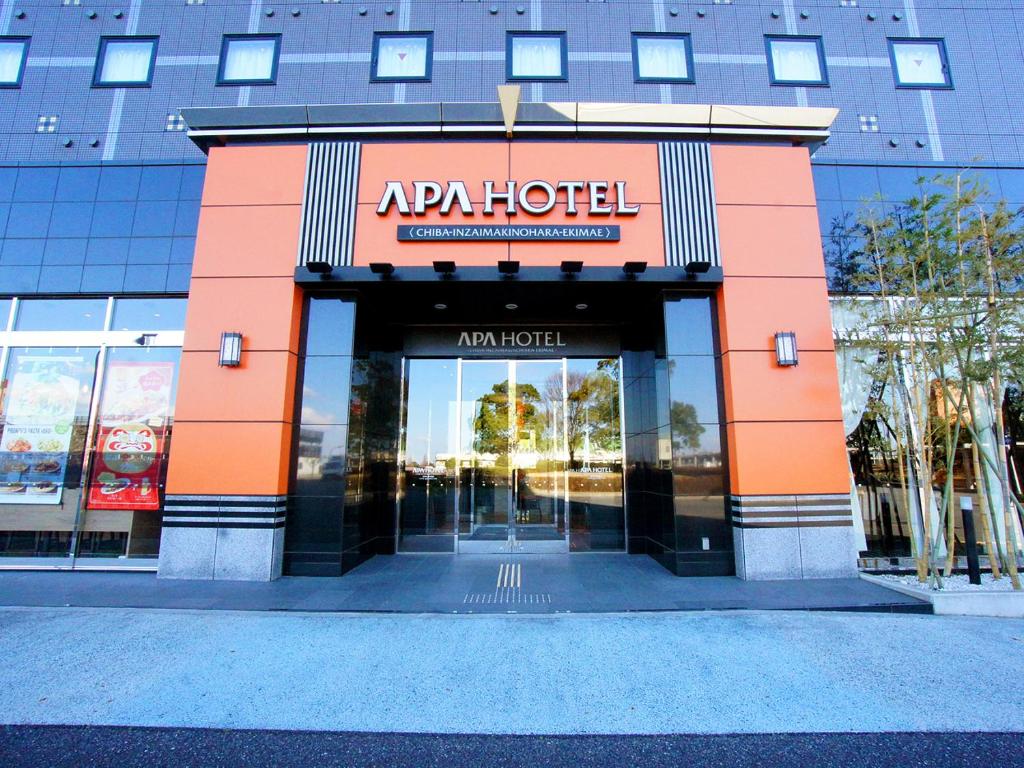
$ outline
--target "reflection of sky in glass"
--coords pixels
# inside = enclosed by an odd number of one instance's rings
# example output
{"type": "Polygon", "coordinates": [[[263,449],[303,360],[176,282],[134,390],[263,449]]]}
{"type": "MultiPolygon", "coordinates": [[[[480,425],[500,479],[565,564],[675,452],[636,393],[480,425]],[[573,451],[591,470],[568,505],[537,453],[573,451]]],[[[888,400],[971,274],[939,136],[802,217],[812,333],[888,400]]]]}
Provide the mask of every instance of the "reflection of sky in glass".
{"type": "Polygon", "coordinates": [[[451,454],[455,452],[455,440],[456,360],[410,359],[409,364],[406,444],[405,450],[407,463],[421,465],[434,462],[438,453],[451,454]]]}
{"type": "Polygon", "coordinates": [[[351,357],[311,357],[306,359],[304,371],[301,422],[305,424],[343,424],[348,422],[348,396],[351,365],[351,357]]]}
{"type": "Polygon", "coordinates": [[[711,323],[710,298],[689,298],[665,302],[666,353],[670,355],[691,354],[714,354],[711,323]]]}
{"type": "Polygon", "coordinates": [[[672,404],[683,403],[694,406],[696,413],[696,422],[717,424],[719,420],[717,382],[716,377],[715,358],[708,356],[683,356],[668,358],[670,392],[672,404]]]}
{"type": "Polygon", "coordinates": [[[328,298],[313,298],[310,302],[309,309],[306,348],[306,355],[351,355],[354,316],[354,304],[350,301],[328,298]]]}

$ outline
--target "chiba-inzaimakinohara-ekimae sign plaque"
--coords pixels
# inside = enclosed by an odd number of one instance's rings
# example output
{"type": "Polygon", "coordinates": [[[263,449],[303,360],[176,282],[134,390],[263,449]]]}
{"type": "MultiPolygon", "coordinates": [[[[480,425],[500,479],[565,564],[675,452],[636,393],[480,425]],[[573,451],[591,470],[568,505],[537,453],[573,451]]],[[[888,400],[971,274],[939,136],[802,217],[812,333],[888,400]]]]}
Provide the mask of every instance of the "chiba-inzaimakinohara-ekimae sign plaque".
{"type": "MultiPolygon", "coordinates": [[[[529,216],[542,217],[552,211],[558,202],[560,194],[564,194],[566,216],[586,215],[592,217],[630,217],[639,214],[640,204],[632,205],[627,201],[626,181],[560,181],[553,183],[541,180],[532,180],[520,185],[511,179],[496,189],[496,181],[484,181],[484,199],[479,214],[484,217],[499,215],[516,216],[521,212],[529,216]],[[615,194],[609,199],[612,188],[615,194]]],[[[397,238],[401,241],[619,241],[620,226],[600,224],[577,225],[559,224],[460,224],[398,225],[397,238]]],[[[464,181],[413,181],[411,199],[401,181],[387,181],[377,208],[377,215],[386,216],[394,209],[402,216],[422,216],[434,211],[446,217],[456,210],[464,217],[478,216],[464,181]]]]}

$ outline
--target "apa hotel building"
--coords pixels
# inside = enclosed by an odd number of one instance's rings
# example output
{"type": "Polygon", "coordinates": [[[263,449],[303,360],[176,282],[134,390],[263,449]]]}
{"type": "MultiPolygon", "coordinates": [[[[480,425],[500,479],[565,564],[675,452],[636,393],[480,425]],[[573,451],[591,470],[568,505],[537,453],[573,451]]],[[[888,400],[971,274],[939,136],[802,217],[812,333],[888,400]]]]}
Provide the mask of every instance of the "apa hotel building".
{"type": "Polygon", "coordinates": [[[23,0],[0,9],[0,369],[0,568],[153,569],[162,577],[240,580],[344,574],[371,557],[624,553],[652,557],[677,576],[735,575],[746,580],[854,575],[860,559],[907,556],[898,510],[880,516],[874,480],[841,395],[826,256],[836,239],[834,226],[867,199],[904,200],[919,176],[971,165],[998,197],[1024,204],[1024,8],[973,0],[441,1],[23,0]]]}

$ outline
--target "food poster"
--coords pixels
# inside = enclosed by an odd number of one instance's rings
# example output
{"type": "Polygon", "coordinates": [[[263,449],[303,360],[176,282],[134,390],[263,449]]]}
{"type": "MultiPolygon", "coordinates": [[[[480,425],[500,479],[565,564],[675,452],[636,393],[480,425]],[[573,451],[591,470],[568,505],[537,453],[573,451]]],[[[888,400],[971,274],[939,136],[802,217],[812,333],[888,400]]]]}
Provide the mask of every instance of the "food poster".
{"type": "Polygon", "coordinates": [[[113,361],[108,365],[98,420],[96,448],[87,505],[88,509],[104,509],[159,510],[160,502],[158,488],[175,371],[175,362],[139,362],[113,361]]]}
{"type": "Polygon", "coordinates": [[[83,357],[25,356],[17,357],[14,373],[8,387],[5,424],[0,442],[0,503],[35,504],[60,504],[75,416],[84,374],[91,374],[91,366],[85,366],[83,357]]]}

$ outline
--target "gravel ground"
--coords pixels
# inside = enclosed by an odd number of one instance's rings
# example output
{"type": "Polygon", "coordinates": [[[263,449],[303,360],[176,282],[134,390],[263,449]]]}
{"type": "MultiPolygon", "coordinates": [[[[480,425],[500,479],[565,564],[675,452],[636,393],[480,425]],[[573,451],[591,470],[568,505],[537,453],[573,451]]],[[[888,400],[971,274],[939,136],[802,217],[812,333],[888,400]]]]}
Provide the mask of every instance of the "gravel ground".
{"type": "Polygon", "coordinates": [[[855,613],[801,612],[725,612],[527,617],[416,615],[387,616],[130,609],[19,609],[0,609],[0,723],[106,725],[381,732],[499,734],[611,734],[938,731],[1024,731],[1024,688],[1006,682],[1024,679],[1024,620],[855,613]],[[947,701],[955,690],[955,706],[930,706],[924,703],[947,701]]]}
{"type": "MultiPolygon", "coordinates": [[[[970,585],[968,576],[955,574],[949,577],[943,578],[942,591],[962,591],[966,592],[977,591],[1014,591],[1009,577],[1004,575],[1001,579],[995,580],[990,573],[982,573],[981,578],[981,585],[970,585]]],[[[878,577],[886,580],[900,583],[907,586],[923,588],[929,588],[928,582],[922,584],[916,575],[879,574],[878,577]]]]}

